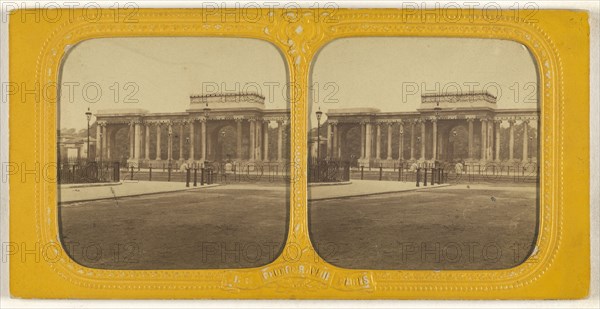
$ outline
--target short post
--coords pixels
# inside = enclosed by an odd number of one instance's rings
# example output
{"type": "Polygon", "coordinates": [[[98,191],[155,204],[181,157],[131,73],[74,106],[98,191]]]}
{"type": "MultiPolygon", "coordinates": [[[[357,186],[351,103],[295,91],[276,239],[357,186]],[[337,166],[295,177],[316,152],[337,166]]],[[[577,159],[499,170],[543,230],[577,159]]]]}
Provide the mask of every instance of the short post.
{"type": "Polygon", "coordinates": [[[435,185],[435,178],[436,168],[432,168],[431,171],[431,185],[435,185]]]}
{"type": "Polygon", "coordinates": [[[114,177],[113,177],[116,182],[119,182],[120,180],[120,167],[118,162],[115,162],[114,165],[113,169],[114,171],[114,177]]]}
{"type": "Polygon", "coordinates": [[[197,187],[197,169],[198,168],[194,167],[194,179],[193,186],[196,187],[197,187]]]}
{"type": "Polygon", "coordinates": [[[134,174],[134,168],[135,167],[131,166],[130,171],[130,180],[133,180],[134,174]]]}
{"type": "Polygon", "coordinates": [[[424,186],[427,186],[427,167],[425,167],[424,170],[424,180],[423,182],[424,186]]]}
{"type": "Polygon", "coordinates": [[[379,172],[379,181],[383,180],[382,179],[382,166],[380,163],[379,172]]]}
{"type": "Polygon", "coordinates": [[[416,187],[419,187],[420,185],[420,168],[417,168],[416,171],[416,187]]]}
{"type": "Polygon", "coordinates": [[[190,185],[190,170],[188,167],[186,170],[186,187],[189,187],[190,185]]]}
{"type": "Polygon", "coordinates": [[[364,178],[364,166],[361,165],[361,180],[365,179],[364,178]]]}
{"type": "Polygon", "coordinates": [[[172,181],[171,180],[171,167],[169,163],[168,170],[168,182],[172,181]]]}
{"type": "Polygon", "coordinates": [[[203,186],[205,182],[205,168],[203,167],[201,167],[201,186],[203,186]]]}
{"type": "Polygon", "coordinates": [[[152,181],[152,166],[150,166],[149,169],[149,181],[152,181]]]}
{"type": "Polygon", "coordinates": [[[398,168],[398,181],[400,182],[402,178],[402,168],[401,164],[398,168]]]}

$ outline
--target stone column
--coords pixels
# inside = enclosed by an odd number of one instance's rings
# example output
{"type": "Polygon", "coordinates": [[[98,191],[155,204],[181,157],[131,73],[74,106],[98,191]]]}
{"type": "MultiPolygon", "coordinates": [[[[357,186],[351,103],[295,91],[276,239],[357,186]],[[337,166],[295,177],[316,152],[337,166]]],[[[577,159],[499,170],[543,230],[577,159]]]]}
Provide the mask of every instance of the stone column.
{"type": "MultiPolygon", "coordinates": [[[[129,125],[129,159],[133,160],[135,157],[135,131],[134,122],[130,122],[129,125]]],[[[103,129],[103,131],[103,136],[105,133],[103,129]]],[[[104,150],[104,146],[103,144],[103,148],[104,150]]]]}
{"type": "Polygon", "coordinates": [[[236,148],[236,152],[237,158],[238,160],[242,160],[242,119],[240,118],[236,118],[235,120],[237,129],[236,134],[237,143],[236,148]]]}
{"type": "Polygon", "coordinates": [[[392,160],[392,130],[393,124],[391,121],[389,124],[388,122],[387,139],[387,160],[392,160]]]}
{"type": "Polygon", "coordinates": [[[365,132],[365,158],[366,160],[370,160],[371,158],[372,144],[372,127],[371,123],[366,123],[365,132]]]}
{"type": "Polygon", "coordinates": [[[523,120],[523,150],[522,161],[524,162],[528,160],[528,138],[529,120],[523,120]]]}
{"type": "Polygon", "coordinates": [[[255,126],[255,121],[254,119],[250,119],[250,147],[250,157],[249,159],[253,161],[255,160],[255,155],[256,151],[255,146],[256,148],[255,141],[256,143],[255,136],[256,131],[255,126]]]}
{"type": "Polygon", "coordinates": [[[145,145],[144,143],[145,148],[144,152],[145,158],[145,160],[150,160],[150,150],[149,152],[150,146],[150,124],[146,123],[145,126],[145,145]]]}
{"type": "Polygon", "coordinates": [[[426,124],[424,120],[422,120],[420,121],[421,125],[421,149],[420,160],[424,161],[425,160],[426,142],[425,140],[426,136],[426,124]]]}
{"type": "Polygon", "coordinates": [[[432,139],[433,137],[432,146],[432,155],[433,161],[437,160],[437,119],[432,119],[432,139]]]}
{"type": "Polygon", "coordinates": [[[278,150],[277,154],[278,153],[277,157],[279,162],[282,162],[283,160],[283,121],[278,121],[278,140],[277,142],[278,150]]]}
{"type": "Polygon", "coordinates": [[[100,161],[101,157],[101,153],[102,149],[101,144],[102,143],[101,139],[101,132],[102,128],[100,124],[98,123],[96,123],[96,144],[95,142],[96,148],[95,154],[96,158],[96,161],[100,161]]]}
{"type": "Polygon", "coordinates": [[[515,121],[516,120],[513,119],[509,120],[509,160],[512,161],[514,160],[514,127],[515,121]]]}
{"type": "Polygon", "coordinates": [[[189,123],[189,137],[190,141],[189,146],[189,160],[192,161],[195,159],[195,141],[194,130],[195,122],[192,118],[189,123]]]}
{"type": "Polygon", "coordinates": [[[332,146],[332,159],[333,159],[337,158],[339,153],[338,146],[339,141],[338,140],[338,130],[337,123],[334,123],[332,124],[333,128],[333,132],[332,139],[333,137],[332,146]]]}
{"type": "Polygon", "coordinates": [[[112,130],[111,129],[107,127],[106,130],[106,137],[105,135],[106,143],[106,156],[105,160],[108,161],[111,159],[111,140],[110,138],[112,130]]]}
{"type": "Polygon", "coordinates": [[[178,160],[183,160],[184,158],[183,154],[184,140],[184,127],[185,123],[182,121],[179,126],[179,155],[178,160]]]}
{"type": "Polygon", "coordinates": [[[488,130],[487,143],[488,149],[487,147],[487,152],[486,156],[488,160],[493,160],[493,150],[492,152],[493,146],[493,131],[494,127],[493,120],[488,120],[488,126],[487,124],[488,130]]]}
{"type": "Polygon", "coordinates": [[[404,159],[403,152],[404,134],[404,131],[403,124],[401,121],[399,124],[399,154],[398,158],[399,160],[403,160],[404,159]]]}
{"type": "Polygon", "coordinates": [[[156,156],[155,160],[160,160],[162,159],[161,148],[161,125],[162,124],[158,123],[156,125],[156,156]]]}
{"type": "Polygon", "coordinates": [[[501,145],[500,140],[500,129],[502,121],[501,120],[497,120],[493,123],[495,123],[495,159],[496,161],[500,161],[500,149],[501,145]]]}
{"type": "Polygon", "coordinates": [[[329,159],[332,157],[332,124],[330,123],[328,123],[327,127],[326,146],[326,158],[329,159]]]}
{"type": "Polygon", "coordinates": [[[415,160],[415,150],[414,152],[415,144],[415,129],[416,123],[413,121],[411,121],[411,129],[410,148],[410,160],[415,160]]]}
{"type": "Polygon", "coordinates": [[[487,150],[486,152],[487,146],[487,119],[483,118],[481,120],[480,118],[481,124],[481,160],[485,161],[487,158],[486,159],[487,150]]]}
{"type": "Polygon", "coordinates": [[[107,159],[106,154],[106,147],[107,143],[106,142],[107,138],[106,129],[106,123],[104,123],[101,127],[101,141],[102,147],[101,145],[102,155],[102,159],[105,160],[107,159]]]}
{"type": "Polygon", "coordinates": [[[269,121],[267,120],[265,120],[263,124],[263,161],[269,161],[269,133],[268,135],[269,129],[268,131],[269,121]]]}
{"type": "Polygon", "coordinates": [[[376,159],[379,160],[381,159],[381,125],[380,123],[376,123],[376,159]]]}
{"type": "Polygon", "coordinates": [[[134,159],[136,159],[137,160],[141,158],[140,153],[141,155],[141,124],[137,121],[134,125],[135,134],[134,139],[134,147],[135,145],[134,152],[134,159]]]}
{"type": "Polygon", "coordinates": [[[473,155],[474,157],[473,150],[473,123],[474,119],[473,118],[469,118],[467,119],[468,127],[468,160],[473,160],[473,155]]]}
{"type": "Polygon", "coordinates": [[[201,139],[201,160],[205,161],[207,158],[207,144],[207,130],[206,126],[207,120],[204,118],[200,120],[201,126],[201,133],[200,131],[201,139]]]}
{"type": "Polygon", "coordinates": [[[172,125],[170,122],[168,125],[168,143],[167,147],[168,147],[167,159],[170,161],[173,159],[172,154],[172,140],[173,134],[172,125]]]}
{"type": "Polygon", "coordinates": [[[365,157],[365,130],[366,132],[365,125],[366,127],[365,123],[360,122],[361,132],[361,150],[360,159],[364,159],[365,157]]]}
{"type": "Polygon", "coordinates": [[[257,160],[261,160],[262,158],[262,120],[260,120],[255,123],[256,133],[256,152],[257,150],[256,158],[257,160]]]}

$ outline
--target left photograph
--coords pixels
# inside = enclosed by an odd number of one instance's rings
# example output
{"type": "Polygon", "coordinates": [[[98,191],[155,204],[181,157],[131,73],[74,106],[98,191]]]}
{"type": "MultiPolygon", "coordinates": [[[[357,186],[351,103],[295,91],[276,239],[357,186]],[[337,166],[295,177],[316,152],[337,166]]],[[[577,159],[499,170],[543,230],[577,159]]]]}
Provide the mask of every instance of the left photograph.
{"type": "Polygon", "coordinates": [[[289,212],[290,122],[288,71],[285,60],[276,47],[266,41],[238,38],[108,38],[87,40],[70,47],[62,61],[59,83],[57,150],[58,219],[61,244],[74,262],[90,268],[143,270],[162,269],[216,269],[261,267],[274,261],[282,251],[287,237],[289,212]]]}

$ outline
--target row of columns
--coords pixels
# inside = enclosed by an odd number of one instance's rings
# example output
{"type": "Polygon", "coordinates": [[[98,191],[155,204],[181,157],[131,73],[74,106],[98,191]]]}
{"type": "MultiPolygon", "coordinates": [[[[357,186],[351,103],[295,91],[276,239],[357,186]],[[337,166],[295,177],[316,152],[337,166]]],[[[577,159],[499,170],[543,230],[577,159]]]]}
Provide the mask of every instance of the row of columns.
{"type": "MultiPolygon", "coordinates": [[[[154,160],[163,160],[161,140],[163,127],[167,128],[167,160],[173,160],[173,123],[143,122],[129,122],[129,160],[150,160],[150,139],[152,126],[156,126],[156,155],[154,160]]],[[[270,121],[266,120],[252,119],[248,119],[249,125],[249,160],[258,160],[269,161],[269,144],[268,126],[270,121]]],[[[189,133],[188,138],[189,143],[188,160],[195,160],[195,122],[191,120],[179,123],[179,160],[184,159],[184,146],[183,139],[185,126],[189,126],[189,133]]],[[[98,123],[96,139],[99,148],[96,154],[97,160],[107,160],[111,159],[110,148],[110,136],[107,132],[107,123],[98,123]]],[[[199,136],[200,140],[200,160],[203,161],[207,159],[208,143],[210,141],[207,137],[207,124],[205,119],[201,119],[199,136]]],[[[243,151],[242,141],[243,127],[243,118],[235,118],[236,126],[236,158],[242,161],[243,151]]],[[[277,120],[278,125],[277,158],[278,161],[283,161],[283,120],[277,120]]]]}
{"type": "MultiPolygon", "coordinates": [[[[360,123],[361,136],[361,149],[360,160],[367,160],[375,159],[380,160],[393,160],[392,156],[393,122],[383,122],[379,123],[364,122],[360,123]],[[381,158],[381,141],[382,133],[381,126],[388,125],[387,134],[387,158],[381,158]],[[373,144],[373,129],[375,129],[375,155],[372,154],[373,144]]],[[[481,124],[480,161],[500,160],[500,149],[501,145],[500,130],[502,120],[496,119],[480,118],[481,124]]],[[[417,159],[423,161],[429,159],[438,160],[438,146],[442,146],[438,141],[439,132],[437,126],[438,119],[430,119],[432,132],[432,142],[431,140],[433,158],[425,158],[427,120],[422,119],[408,122],[410,126],[410,160],[417,160],[415,153],[416,126],[420,126],[420,157],[417,159]]],[[[341,147],[337,122],[330,122],[327,129],[327,155],[329,159],[341,158],[341,147]]],[[[474,129],[473,124],[475,117],[466,119],[468,126],[468,160],[473,160],[475,156],[474,147],[474,129]]],[[[521,121],[524,126],[522,160],[528,160],[529,120],[525,119],[521,121]]],[[[514,160],[514,127],[516,120],[509,120],[509,160],[514,160]]],[[[399,159],[404,160],[404,122],[398,122],[399,159]]]]}

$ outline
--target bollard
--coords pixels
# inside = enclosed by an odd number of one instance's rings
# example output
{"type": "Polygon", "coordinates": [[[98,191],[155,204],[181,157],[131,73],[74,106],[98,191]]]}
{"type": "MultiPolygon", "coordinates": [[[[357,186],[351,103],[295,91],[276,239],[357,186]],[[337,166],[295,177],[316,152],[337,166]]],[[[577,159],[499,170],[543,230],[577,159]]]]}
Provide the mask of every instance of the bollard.
{"type": "Polygon", "coordinates": [[[379,181],[383,180],[382,179],[382,165],[380,165],[379,170],[379,181]]]}
{"type": "Polygon", "coordinates": [[[420,185],[420,168],[417,168],[416,171],[416,187],[419,187],[420,185]]]}
{"type": "Polygon", "coordinates": [[[398,171],[398,181],[400,182],[402,178],[402,168],[403,167],[399,166],[398,171]]]}
{"type": "Polygon", "coordinates": [[[205,169],[203,166],[201,169],[201,186],[205,185],[204,184],[205,176],[205,169]]]}
{"type": "Polygon", "coordinates": [[[149,169],[149,181],[152,181],[152,166],[150,166],[149,169]]]}
{"type": "Polygon", "coordinates": [[[131,169],[130,176],[130,180],[133,180],[134,171],[134,167],[132,165],[131,167],[130,171],[131,169]]]}
{"type": "Polygon", "coordinates": [[[423,182],[424,186],[427,186],[427,169],[425,166],[424,171],[424,180],[423,182]]]}
{"type": "Polygon", "coordinates": [[[435,185],[435,178],[436,168],[432,168],[431,171],[431,185],[435,185]]]}
{"type": "Polygon", "coordinates": [[[198,168],[194,167],[194,179],[193,186],[196,187],[197,187],[197,169],[198,168]]]}
{"type": "Polygon", "coordinates": [[[172,181],[171,180],[171,167],[169,164],[168,169],[168,182],[172,181]]]}
{"type": "Polygon", "coordinates": [[[120,167],[118,162],[115,162],[113,167],[114,173],[114,180],[117,182],[121,181],[120,180],[120,167]]]}
{"type": "Polygon", "coordinates": [[[442,174],[443,168],[438,168],[438,184],[441,184],[442,182],[442,174]]]}
{"type": "Polygon", "coordinates": [[[365,179],[364,178],[364,166],[361,166],[361,180],[365,179]]]}
{"type": "Polygon", "coordinates": [[[190,185],[190,170],[188,167],[186,170],[186,187],[189,187],[190,185]]]}

